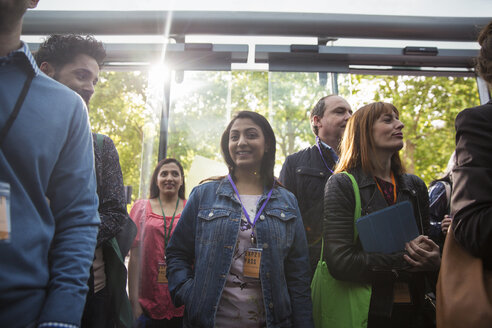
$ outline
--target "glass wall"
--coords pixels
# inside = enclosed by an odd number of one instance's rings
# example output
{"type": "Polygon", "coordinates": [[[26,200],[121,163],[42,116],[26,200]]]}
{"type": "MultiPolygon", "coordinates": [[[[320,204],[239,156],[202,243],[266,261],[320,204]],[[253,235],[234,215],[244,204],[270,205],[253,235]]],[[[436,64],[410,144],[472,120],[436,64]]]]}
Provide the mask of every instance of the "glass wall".
{"type": "MultiPolygon", "coordinates": [[[[187,193],[204,178],[227,173],[220,150],[220,136],[234,113],[241,110],[251,110],[263,114],[271,123],[277,137],[277,163],[275,171],[277,175],[286,156],[312,144],[314,139],[309,122],[309,111],[320,97],[332,93],[331,73],[327,75],[327,80],[315,73],[297,73],[234,71],[224,72],[187,71],[179,84],[173,76],[170,95],[168,149],[167,156],[179,159],[185,168],[187,180],[187,193]]],[[[404,76],[377,76],[344,74],[337,76],[339,94],[347,99],[354,109],[373,101],[384,101],[393,103],[400,111],[400,117],[404,124],[405,146],[401,153],[408,171],[422,177],[428,183],[441,175],[454,148],[454,119],[460,110],[480,104],[475,78],[404,76]]],[[[133,189],[133,199],[147,197],[148,181],[157,160],[161,110],[163,105],[163,82],[156,80],[156,73],[151,74],[150,81],[148,72],[103,72],[91,103],[90,116],[94,131],[109,135],[114,141],[119,152],[125,185],[131,185],[133,189]]]]}
{"type": "MultiPolygon", "coordinates": [[[[317,73],[241,72],[185,72],[183,82],[172,84],[169,130],[168,156],[180,159],[189,173],[188,190],[202,179],[227,172],[220,152],[220,136],[234,113],[241,110],[251,110],[263,114],[271,123],[277,137],[277,160],[276,173],[278,174],[285,157],[313,143],[314,137],[309,124],[309,111],[319,98],[332,92],[330,73],[325,83],[321,82],[317,73]]],[[[471,78],[396,76],[373,76],[346,74],[337,76],[339,93],[346,98],[355,110],[364,104],[374,101],[392,102],[400,111],[401,120],[406,125],[404,129],[406,144],[402,154],[407,170],[420,176],[428,183],[442,173],[454,148],[454,119],[459,110],[479,104],[475,79],[471,78]]]]}

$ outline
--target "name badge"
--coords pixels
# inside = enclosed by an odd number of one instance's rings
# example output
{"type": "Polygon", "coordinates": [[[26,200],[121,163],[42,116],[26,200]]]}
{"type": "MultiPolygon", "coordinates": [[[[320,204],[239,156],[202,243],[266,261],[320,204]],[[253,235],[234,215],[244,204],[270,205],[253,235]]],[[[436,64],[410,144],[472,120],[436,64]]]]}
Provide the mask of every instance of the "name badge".
{"type": "Polygon", "coordinates": [[[261,261],[262,249],[256,248],[249,248],[249,249],[245,251],[245,255],[243,267],[243,275],[246,277],[255,279],[259,279],[260,267],[261,261]]]}
{"type": "Polygon", "coordinates": [[[396,282],[395,284],[394,282],[394,303],[411,303],[411,298],[409,288],[407,283],[400,282],[396,282]]]}
{"type": "Polygon", "coordinates": [[[10,214],[10,185],[4,182],[0,182],[0,242],[10,242],[11,223],[10,214]]]}
{"type": "Polygon", "coordinates": [[[166,263],[162,262],[160,263],[158,263],[158,270],[157,283],[160,284],[168,284],[168,280],[166,276],[166,267],[167,269],[166,263]]]}

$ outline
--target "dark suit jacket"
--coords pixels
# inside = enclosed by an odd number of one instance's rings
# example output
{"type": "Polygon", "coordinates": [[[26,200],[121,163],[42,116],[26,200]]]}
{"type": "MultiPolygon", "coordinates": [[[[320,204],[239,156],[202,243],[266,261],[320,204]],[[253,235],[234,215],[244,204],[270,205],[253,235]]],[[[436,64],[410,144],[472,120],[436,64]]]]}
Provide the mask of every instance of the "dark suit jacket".
{"type": "MultiPolygon", "coordinates": [[[[306,231],[306,235],[309,247],[309,254],[312,273],[313,274],[320,256],[323,213],[323,200],[324,190],[327,179],[331,176],[331,172],[327,169],[322,159],[317,147],[314,145],[310,147],[288,156],[285,161],[282,168],[279,179],[284,186],[296,196],[306,231]]],[[[321,147],[327,165],[333,170],[335,162],[329,150],[324,147],[321,147]]]]}
{"type": "Polygon", "coordinates": [[[456,118],[456,166],[453,172],[453,179],[454,183],[452,192],[451,211],[454,218],[453,225],[457,241],[462,245],[472,254],[483,259],[485,267],[492,268],[492,100],[487,104],[462,111],[456,118]]]}

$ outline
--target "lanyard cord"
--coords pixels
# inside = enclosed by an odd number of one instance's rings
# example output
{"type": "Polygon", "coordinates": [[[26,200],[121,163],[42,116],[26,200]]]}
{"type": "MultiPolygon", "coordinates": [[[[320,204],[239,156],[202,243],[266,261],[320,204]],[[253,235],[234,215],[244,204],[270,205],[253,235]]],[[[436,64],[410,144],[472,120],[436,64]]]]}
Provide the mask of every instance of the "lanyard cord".
{"type": "MultiPolygon", "coordinates": [[[[393,189],[393,202],[391,203],[395,204],[397,199],[396,190],[396,185],[395,178],[393,172],[390,173],[391,177],[393,189]]],[[[377,186],[380,191],[383,195],[384,197],[384,192],[383,192],[381,187],[376,179],[375,178],[377,186]]]]}
{"type": "Polygon", "coordinates": [[[322,153],[320,145],[319,137],[317,135],[316,137],[316,145],[319,151],[321,157],[326,168],[333,174],[334,172],[328,165],[322,153]]]}
{"type": "Polygon", "coordinates": [[[166,219],[161,200],[159,195],[158,197],[159,201],[163,217],[164,224],[164,230],[165,248],[166,248],[170,237],[173,226],[173,224],[178,206],[179,202],[179,196],[176,203],[176,205],[172,218],[170,225],[169,231],[167,230],[166,223],[166,219]]]}
{"type": "Polygon", "coordinates": [[[267,198],[263,203],[261,207],[258,212],[257,212],[253,221],[251,221],[250,217],[242,202],[240,198],[239,192],[230,174],[228,176],[228,180],[229,180],[241,204],[243,212],[247,220],[251,226],[252,227],[251,240],[252,244],[255,244],[254,228],[257,221],[267,204],[271,197],[273,190],[275,186],[275,180],[272,187],[267,196],[267,198]]]}

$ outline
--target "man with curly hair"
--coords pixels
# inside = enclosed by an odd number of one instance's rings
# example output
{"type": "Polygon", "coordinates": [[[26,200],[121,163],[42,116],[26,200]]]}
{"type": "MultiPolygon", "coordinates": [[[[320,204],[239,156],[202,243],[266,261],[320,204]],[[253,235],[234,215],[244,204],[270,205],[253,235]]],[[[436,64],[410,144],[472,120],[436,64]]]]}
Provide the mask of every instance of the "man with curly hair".
{"type": "MultiPolygon", "coordinates": [[[[88,284],[89,290],[82,320],[82,327],[99,328],[130,327],[132,323],[132,317],[131,308],[126,291],[126,278],[127,274],[124,259],[136,233],[136,227],[127,214],[126,203],[122,174],[117,151],[112,140],[108,136],[93,133],[93,142],[99,204],[99,213],[101,220],[94,259],[88,284]]],[[[106,54],[103,44],[91,36],[84,36],[71,34],[63,35],[56,34],[51,36],[41,45],[35,56],[37,62],[40,68],[44,73],[78,93],[88,106],[98,79],[99,72],[106,54]]]]}

